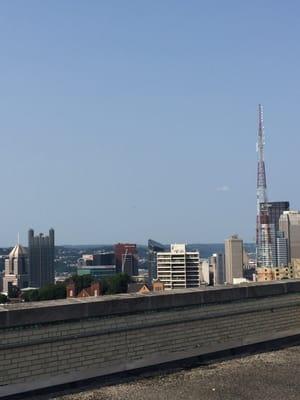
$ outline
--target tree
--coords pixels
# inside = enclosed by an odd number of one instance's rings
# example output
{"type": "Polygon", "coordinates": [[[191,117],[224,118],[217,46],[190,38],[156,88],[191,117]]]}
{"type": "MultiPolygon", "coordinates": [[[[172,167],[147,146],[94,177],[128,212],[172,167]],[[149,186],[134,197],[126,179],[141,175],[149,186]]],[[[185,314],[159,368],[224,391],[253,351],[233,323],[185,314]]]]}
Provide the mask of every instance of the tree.
{"type": "Polygon", "coordinates": [[[66,285],[63,283],[59,283],[57,284],[49,284],[39,289],[35,289],[29,290],[24,292],[22,296],[25,302],[38,301],[60,299],[66,298],[66,285]]]}
{"type": "MultiPolygon", "coordinates": [[[[90,287],[95,280],[95,278],[91,275],[74,275],[63,283],[53,284],[49,284],[39,289],[34,289],[23,292],[22,297],[25,302],[38,301],[60,299],[66,298],[66,287],[68,283],[73,282],[75,283],[77,294],[83,289],[90,287]]],[[[127,293],[127,286],[130,279],[129,275],[122,273],[118,274],[100,281],[101,283],[103,294],[108,294],[127,293]]]]}
{"type": "Polygon", "coordinates": [[[8,297],[5,295],[0,293],[0,304],[4,304],[8,302],[8,297]]]}
{"type": "Polygon", "coordinates": [[[72,281],[75,283],[75,286],[78,293],[83,289],[90,287],[92,282],[95,280],[92,275],[88,274],[84,275],[73,275],[65,282],[68,283],[72,281]]]}
{"type": "Polygon", "coordinates": [[[103,284],[103,293],[105,294],[109,294],[126,293],[127,291],[127,287],[130,280],[130,278],[127,274],[123,273],[120,273],[108,278],[107,278],[103,284]]]}
{"type": "Polygon", "coordinates": [[[39,301],[39,290],[37,289],[33,289],[23,292],[22,297],[22,299],[26,302],[39,301]]]}
{"type": "Polygon", "coordinates": [[[66,298],[66,285],[63,283],[59,283],[57,284],[49,284],[39,289],[38,293],[39,297],[39,300],[46,300],[61,299],[66,298]]]}

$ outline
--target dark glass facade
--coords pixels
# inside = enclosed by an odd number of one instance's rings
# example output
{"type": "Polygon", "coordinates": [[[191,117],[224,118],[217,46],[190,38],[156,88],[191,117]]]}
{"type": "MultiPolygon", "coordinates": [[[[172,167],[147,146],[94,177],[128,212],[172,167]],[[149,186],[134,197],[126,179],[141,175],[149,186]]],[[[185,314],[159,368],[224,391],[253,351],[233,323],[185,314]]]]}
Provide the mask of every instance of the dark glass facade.
{"type": "Polygon", "coordinates": [[[52,229],[49,230],[49,235],[47,236],[41,233],[35,236],[34,232],[31,228],[28,233],[28,253],[29,263],[30,285],[32,287],[42,287],[50,283],[54,283],[54,259],[55,257],[54,230],[52,229]]]}
{"type": "Polygon", "coordinates": [[[268,220],[269,224],[274,224],[275,230],[275,232],[279,231],[279,219],[281,215],[282,215],[284,211],[289,211],[290,207],[290,205],[288,201],[280,201],[278,202],[272,202],[260,203],[260,208],[261,214],[265,215],[264,214],[266,210],[268,211],[267,216],[268,214],[268,220]]]}
{"type": "Polygon", "coordinates": [[[149,239],[148,242],[148,270],[149,282],[152,283],[152,280],[157,278],[157,253],[160,252],[164,252],[166,247],[162,244],[153,240],[149,239]]]}
{"type": "MultiPolygon", "coordinates": [[[[271,252],[270,257],[270,265],[265,264],[265,266],[269,266],[276,267],[281,266],[283,262],[282,259],[283,256],[282,253],[284,238],[280,238],[279,227],[279,220],[284,211],[289,211],[290,205],[288,201],[280,201],[276,202],[270,202],[260,203],[260,212],[261,224],[266,224],[268,227],[268,238],[270,243],[269,246],[271,252]]],[[[262,241],[262,246],[267,246],[263,239],[262,241]]]]}
{"type": "Polygon", "coordinates": [[[93,265],[100,266],[116,265],[115,264],[115,253],[113,252],[104,252],[102,253],[98,253],[93,255],[93,265]]]}
{"type": "Polygon", "coordinates": [[[115,275],[116,273],[116,269],[115,265],[110,265],[106,266],[103,265],[99,266],[84,266],[78,267],[77,271],[78,275],[92,275],[95,279],[100,280],[104,278],[110,277],[115,275]]]}

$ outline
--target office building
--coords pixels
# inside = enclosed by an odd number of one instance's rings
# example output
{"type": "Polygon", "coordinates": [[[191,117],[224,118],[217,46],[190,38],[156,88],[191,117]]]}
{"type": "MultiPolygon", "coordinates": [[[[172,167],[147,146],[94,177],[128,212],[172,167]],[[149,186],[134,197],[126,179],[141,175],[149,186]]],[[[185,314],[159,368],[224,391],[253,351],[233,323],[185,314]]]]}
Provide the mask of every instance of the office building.
{"type": "Polygon", "coordinates": [[[47,236],[41,233],[35,236],[34,234],[34,230],[30,229],[28,233],[28,254],[29,260],[30,282],[30,286],[38,288],[54,282],[54,269],[55,247],[54,230],[52,229],[49,230],[49,235],[47,236]]]}
{"type": "Polygon", "coordinates": [[[236,235],[232,235],[229,239],[225,240],[225,274],[226,282],[232,284],[234,281],[234,279],[243,278],[243,241],[236,235]]]}
{"type": "Polygon", "coordinates": [[[280,217],[279,224],[279,229],[284,233],[284,237],[287,239],[288,253],[288,259],[289,263],[293,263],[293,259],[300,259],[300,211],[284,211],[280,217]]]}
{"type": "Polygon", "coordinates": [[[124,243],[119,243],[114,246],[115,251],[116,269],[118,273],[122,272],[127,274],[130,276],[134,275],[138,275],[138,255],[137,248],[136,244],[124,243]]]}
{"type": "Polygon", "coordinates": [[[288,266],[289,262],[288,255],[288,241],[284,236],[284,232],[280,231],[278,231],[276,235],[276,266],[279,267],[283,267],[288,266]]]}
{"type": "Polygon", "coordinates": [[[294,268],[291,264],[290,266],[282,267],[271,268],[265,267],[261,267],[257,268],[256,273],[256,279],[258,282],[262,282],[278,280],[287,279],[295,279],[294,268]]]}
{"type": "Polygon", "coordinates": [[[293,267],[294,279],[300,279],[300,259],[293,259],[292,266],[293,267]]]}
{"type": "Polygon", "coordinates": [[[157,279],[157,253],[160,252],[164,252],[165,250],[165,246],[153,240],[149,239],[148,242],[148,269],[149,283],[152,283],[153,279],[157,279]]]}
{"type": "Polygon", "coordinates": [[[110,266],[115,266],[116,262],[115,261],[115,253],[111,251],[103,251],[92,255],[94,256],[93,257],[93,265],[99,265],[99,266],[103,265],[107,266],[112,265],[110,266]]]}
{"type": "Polygon", "coordinates": [[[99,252],[101,253],[91,254],[83,254],[81,258],[78,261],[78,265],[91,266],[115,266],[115,256],[114,252],[99,252]]]}
{"type": "Polygon", "coordinates": [[[198,251],[193,251],[187,252],[185,244],[172,244],[169,252],[157,252],[157,278],[163,283],[166,290],[175,289],[192,288],[199,287],[201,283],[201,277],[200,256],[198,251]]]}
{"type": "Polygon", "coordinates": [[[7,255],[2,255],[4,254],[0,255],[0,275],[2,271],[3,272],[5,268],[5,261],[7,257],[7,255]]]}
{"type": "Polygon", "coordinates": [[[115,255],[113,252],[100,252],[102,253],[90,254],[85,254],[78,260],[77,265],[77,275],[92,275],[96,280],[100,280],[104,278],[110,277],[116,274],[115,255]]]}
{"type": "Polygon", "coordinates": [[[211,277],[210,272],[210,265],[209,260],[203,259],[204,260],[200,260],[200,284],[207,285],[209,285],[211,280],[210,277],[211,277]]]}
{"type": "Polygon", "coordinates": [[[80,275],[89,275],[93,276],[96,280],[101,280],[101,279],[113,276],[116,274],[116,266],[114,265],[110,265],[86,266],[82,265],[77,267],[77,274],[80,275]]]}
{"type": "Polygon", "coordinates": [[[266,202],[260,203],[260,215],[268,219],[268,234],[264,241],[262,241],[262,249],[261,254],[263,255],[262,259],[261,266],[270,267],[274,267],[281,266],[283,261],[282,254],[282,248],[284,240],[282,240],[282,236],[279,231],[279,221],[280,217],[284,212],[289,210],[289,202],[285,201],[279,201],[277,202],[266,202]],[[281,245],[280,249],[277,247],[277,243],[281,245]]]}
{"type": "Polygon", "coordinates": [[[279,221],[280,217],[285,211],[289,211],[289,209],[290,205],[288,201],[279,201],[275,202],[264,202],[260,204],[260,211],[263,212],[267,209],[268,211],[269,223],[274,225],[275,231],[276,232],[280,231],[279,226],[279,221]]]}
{"type": "Polygon", "coordinates": [[[225,281],[225,271],[224,254],[220,253],[216,253],[215,255],[214,253],[210,259],[210,263],[212,267],[213,271],[213,281],[214,285],[223,285],[225,281]]]}
{"type": "Polygon", "coordinates": [[[8,294],[10,293],[10,289],[13,285],[19,289],[25,288],[29,286],[29,274],[28,255],[25,249],[18,243],[10,253],[8,257],[5,261],[5,271],[3,279],[3,291],[8,294]]]}

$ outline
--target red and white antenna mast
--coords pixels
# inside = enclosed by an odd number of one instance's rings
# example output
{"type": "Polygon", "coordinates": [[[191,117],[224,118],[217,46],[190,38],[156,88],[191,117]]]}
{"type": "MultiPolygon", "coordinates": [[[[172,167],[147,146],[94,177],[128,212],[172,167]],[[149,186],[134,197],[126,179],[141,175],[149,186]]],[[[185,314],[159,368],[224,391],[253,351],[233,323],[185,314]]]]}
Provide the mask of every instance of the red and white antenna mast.
{"type": "Polygon", "coordinates": [[[256,229],[257,233],[256,237],[257,247],[257,267],[264,266],[271,267],[273,266],[272,253],[272,247],[269,220],[269,214],[268,207],[261,207],[261,203],[267,203],[267,190],[266,175],[264,155],[265,136],[264,133],[263,108],[261,104],[259,104],[258,113],[259,111],[258,132],[257,151],[258,155],[257,176],[257,224],[256,229]]]}

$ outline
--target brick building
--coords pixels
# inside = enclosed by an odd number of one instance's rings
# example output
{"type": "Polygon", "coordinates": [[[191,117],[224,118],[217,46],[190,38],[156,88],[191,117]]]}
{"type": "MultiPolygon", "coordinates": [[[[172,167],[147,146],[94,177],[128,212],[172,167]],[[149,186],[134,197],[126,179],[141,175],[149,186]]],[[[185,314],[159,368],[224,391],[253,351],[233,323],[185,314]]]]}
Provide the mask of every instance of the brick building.
{"type": "Polygon", "coordinates": [[[67,296],[67,298],[77,298],[96,297],[102,295],[102,289],[100,283],[101,282],[93,282],[90,286],[90,287],[79,290],[76,286],[75,282],[71,281],[72,282],[69,282],[66,288],[67,296]]]}
{"type": "Polygon", "coordinates": [[[119,243],[114,246],[115,252],[116,271],[119,273],[123,272],[126,273],[130,276],[138,275],[138,255],[137,248],[136,244],[124,243],[119,243]]]}

